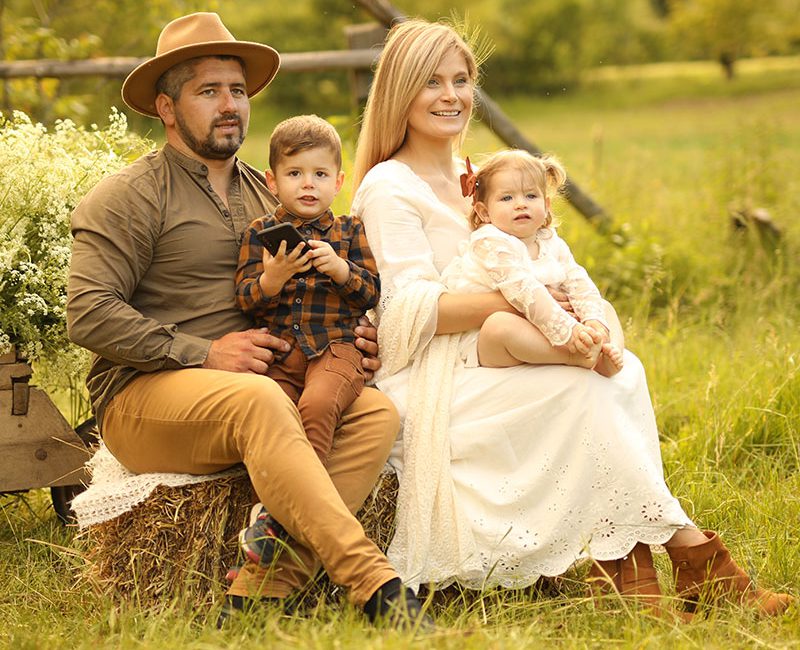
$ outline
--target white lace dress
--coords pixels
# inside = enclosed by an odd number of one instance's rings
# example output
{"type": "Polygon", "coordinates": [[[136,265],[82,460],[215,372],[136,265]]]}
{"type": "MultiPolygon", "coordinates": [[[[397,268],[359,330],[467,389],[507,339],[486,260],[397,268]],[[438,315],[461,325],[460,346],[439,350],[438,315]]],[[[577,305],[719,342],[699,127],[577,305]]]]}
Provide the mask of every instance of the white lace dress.
{"type": "Polygon", "coordinates": [[[453,352],[459,336],[435,336],[437,298],[444,289],[440,275],[469,235],[466,219],[438,200],[432,189],[405,164],[389,160],[374,167],[364,179],[354,199],[352,212],[362,219],[381,275],[382,297],[377,313],[384,370],[377,385],[396,403],[405,426],[391,459],[401,476],[401,493],[398,499],[398,531],[388,554],[405,580],[414,586],[427,581],[443,586],[455,580],[473,589],[496,585],[520,587],[533,583],[540,575],[557,576],[586,554],[602,560],[622,557],[638,542],[662,543],[691,522],[664,482],[656,425],[642,364],[627,350],[622,371],[610,379],[585,369],[563,366],[521,366],[503,369],[465,368],[453,352]]]}
{"type": "MultiPolygon", "coordinates": [[[[442,272],[440,279],[450,293],[469,293],[500,290],[508,302],[541,331],[552,345],[563,345],[569,340],[574,326],[579,321],[562,309],[547,290],[547,286],[562,290],[568,296],[580,323],[594,318],[606,325],[604,303],[598,289],[582,266],[576,262],[568,246],[553,228],[541,228],[531,237],[523,240],[502,231],[488,223],[470,234],[469,240],[459,247],[461,254],[453,259],[442,272]]],[[[462,343],[462,360],[471,359],[470,365],[477,365],[476,349],[478,329],[466,334],[462,343]]]]}

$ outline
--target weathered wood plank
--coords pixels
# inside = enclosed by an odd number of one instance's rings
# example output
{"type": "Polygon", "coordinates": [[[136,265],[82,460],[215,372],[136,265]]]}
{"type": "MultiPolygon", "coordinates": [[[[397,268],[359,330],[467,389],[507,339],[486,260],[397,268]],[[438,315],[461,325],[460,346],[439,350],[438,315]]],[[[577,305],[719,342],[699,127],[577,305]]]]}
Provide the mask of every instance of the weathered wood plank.
{"type": "Polygon", "coordinates": [[[24,490],[59,485],[73,485],[89,480],[82,465],[88,460],[90,453],[46,394],[41,389],[31,388],[28,414],[24,416],[11,416],[13,391],[0,391],[0,457],[2,464],[0,475],[0,491],[24,490]]]}
{"type": "Polygon", "coordinates": [[[0,390],[11,390],[13,381],[30,377],[32,373],[31,367],[25,363],[13,363],[11,364],[4,364],[0,365],[0,390]]]}
{"type": "MultiPolygon", "coordinates": [[[[107,57],[67,61],[51,59],[7,61],[0,62],[0,78],[56,78],[89,76],[126,77],[135,67],[148,60],[149,57],[107,57]]],[[[288,53],[281,53],[281,72],[301,72],[359,68],[370,69],[378,54],[378,50],[368,49],[336,50],[312,52],[288,53]]]]}

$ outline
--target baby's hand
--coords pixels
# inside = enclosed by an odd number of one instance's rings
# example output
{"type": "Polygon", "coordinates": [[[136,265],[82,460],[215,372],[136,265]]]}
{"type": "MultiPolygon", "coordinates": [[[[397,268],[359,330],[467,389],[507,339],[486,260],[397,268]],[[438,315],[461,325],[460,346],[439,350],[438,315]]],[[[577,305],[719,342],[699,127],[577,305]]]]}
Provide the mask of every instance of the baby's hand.
{"type": "Polygon", "coordinates": [[[573,328],[570,339],[567,341],[566,346],[570,352],[577,353],[588,356],[591,354],[595,356],[602,342],[602,338],[598,332],[590,327],[577,323],[573,328]]]}
{"type": "Polygon", "coordinates": [[[341,285],[345,283],[349,277],[350,273],[350,268],[347,262],[343,258],[339,257],[328,242],[317,240],[309,240],[308,243],[312,250],[309,254],[315,269],[327,275],[336,283],[341,285]]]}
{"type": "Polygon", "coordinates": [[[286,251],[287,243],[284,239],[280,244],[279,249],[273,257],[265,247],[263,251],[262,260],[264,270],[259,278],[259,283],[263,292],[267,296],[275,296],[281,291],[288,280],[297,273],[305,272],[311,268],[310,252],[303,253],[304,244],[298,244],[290,253],[286,251]]]}
{"type": "Polygon", "coordinates": [[[593,329],[598,333],[601,338],[602,343],[610,343],[610,334],[608,328],[601,322],[594,319],[590,319],[583,322],[584,325],[593,329]]]}

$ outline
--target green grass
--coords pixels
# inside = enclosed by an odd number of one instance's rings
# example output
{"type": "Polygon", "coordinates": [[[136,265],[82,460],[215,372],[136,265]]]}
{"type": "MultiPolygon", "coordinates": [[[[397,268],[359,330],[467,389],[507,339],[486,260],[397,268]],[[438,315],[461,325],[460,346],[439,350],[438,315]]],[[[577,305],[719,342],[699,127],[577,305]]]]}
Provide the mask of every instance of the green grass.
{"type": "MultiPolygon", "coordinates": [[[[742,565],[762,582],[800,595],[800,322],[798,253],[800,198],[800,77],[778,70],[749,71],[743,65],[741,77],[728,86],[710,67],[707,74],[640,75],[635,78],[596,79],[585,87],[549,97],[512,99],[500,102],[524,132],[546,150],[556,152],[576,178],[613,216],[629,243],[617,248],[565,205],[560,206],[563,233],[577,255],[614,302],[626,325],[628,344],[644,361],[659,422],[667,481],[690,514],[702,525],[720,531],[742,565]],[[766,208],[785,233],[778,249],[764,249],[754,232],[732,233],[728,209],[747,205],[766,208]]],[[[702,648],[800,648],[800,606],[779,620],[758,620],[736,607],[723,608],[708,618],[685,626],[630,613],[616,601],[596,606],[582,597],[581,587],[570,573],[561,593],[493,591],[433,604],[442,631],[430,639],[413,641],[398,633],[374,631],[351,607],[321,607],[304,618],[285,618],[270,609],[223,633],[212,628],[216,612],[194,612],[174,601],[162,611],[144,611],[95,593],[78,577],[83,558],[71,550],[73,533],[58,525],[43,490],[20,497],[0,496],[0,644],[13,648],[259,648],[276,646],[318,648],[537,648],[541,647],[702,648]]],[[[253,127],[244,157],[263,165],[268,123],[253,127]]],[[[477,127],[467,146],[470,153],[486,152],[501,146],[487,130],[477,127]]],[[[338,208],[345,210],[350,197],[345,193],[338,208]]],[[[664,555],[655,559],[667,576],[664,555]]]]}

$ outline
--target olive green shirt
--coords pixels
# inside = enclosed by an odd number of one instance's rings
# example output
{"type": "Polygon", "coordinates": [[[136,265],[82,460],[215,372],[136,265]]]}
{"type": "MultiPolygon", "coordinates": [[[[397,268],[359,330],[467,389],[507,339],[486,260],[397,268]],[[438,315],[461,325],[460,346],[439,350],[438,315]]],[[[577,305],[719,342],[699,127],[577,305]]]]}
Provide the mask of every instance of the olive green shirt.
{"type": "Polygon", "coordinates": [[[235,303],[234,280],[242,234],[252,220],[275,209],[277,202],[265,185],[263,175],[236,158],[226,206],[212,188],[203,162],[187,157],[168,144],[98,183],[73,211],[71,226],[74,239],[68,286],[67,319],[70,339],[95,353],[86,383],[95,413],[100,421],[105,406],[122,387],[139,373],[202,366],[213,339],[253,326],[235,303]]]}

